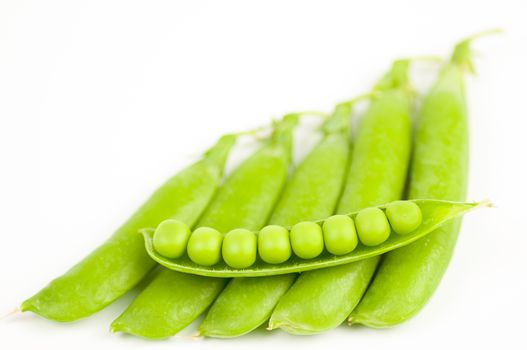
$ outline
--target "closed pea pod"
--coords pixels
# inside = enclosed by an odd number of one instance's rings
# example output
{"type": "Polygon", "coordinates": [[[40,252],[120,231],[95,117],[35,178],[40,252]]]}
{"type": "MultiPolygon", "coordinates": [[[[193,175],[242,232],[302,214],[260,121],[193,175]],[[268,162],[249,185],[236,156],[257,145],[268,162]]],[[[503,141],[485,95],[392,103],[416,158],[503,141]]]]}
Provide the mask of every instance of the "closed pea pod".
{"type": "MultiPolygon", "coordinates": [[[[349,152],[349,130],[351,110],[351,104],[346,103],[338,106],[333,116],[328,119],[321,128],[324,134],[322,139],[299,165],[292,175],[270,219],[270,224],[283,225],[292,225],[303,220],[315,220],[325,218],[333,213],[340,193],[346,170],[349,152]]],[[[275,276],[252,278],[233,278],[228,285],[215,301],[199,328],[200,335],[214,337],[234,337],[243,335],[255,329],[268,320],[279,299],[288,289],[296,278],[298,274],[288,274],[275,276]]]]}
{"type": "MultiPolygon", "coordinates": [[[[221,232],[227,232],[232,229],[239,228],[258,230],[264,225],[286,181],[290,159],[292,131],[297,123],[297,116],[289,115],[275,125],[273,134],[259,150],[235,169],[222,186],[197,225],[211,227],[221,232]]],[[[111,330],[124,332],[148,338],[165,338],[173,335],[188,325],[207,309],[226,284],[227,280],[223,278],[211,278],[184,274],[164,269],[160,273],[141,293],[121,316],[112,323],[111,330]]]]}
{"type": "Polygon", "coordinates": [[[215,192],[221,179],[225,160],[236,139],[236,135],[228,135],[223,137],[204,155],[203,159],[172,177],[163,185],[102,245],[63,275],[54,280],[38,293],[22,303],[21,311],[31,311],[49,319],[63,322],[74,321],[90,315],[106,306],[124,294],[145,277],[155,264],[145,252],[143,240],[138,234],[139,228],[156,226],[163,220],[173,216],[177,219],[188,224],[193,224],[205,208],[215,192]]]}
{"type": "MultiPolygon", "coordinates": [[[[407,71],[409,62],[405,60],[395,62],[392,68],[376,87],[377,94],[373,97],[367,112],[362,119],[356,134],[352,159],[345,188],[336,212],[344,213],[400,199],[404,188],[411,145],[411,125],[409,116],[411,100],[407,86],[407,71]]],[[[270,319],[269,329],[281,328],[288,332],[296,334],[309,334],[321,332],[338,326],[346,319],[360,299],[376,269],[380,257],[374,257],[349,264],[317,270],[302,273],[296,282],[280,300],[270,319]]]]}
{"type": "MultiPolygon", "coordinates": [[[[451,61],[443,69],[434,85],[424,100],[417,124],[414,153],[410,177],[409,198],[429,198],[455,200],[461,200],[465,198],[467,182],[468,164],[468,127],[463,77],[465,69],[471,66],[469,47],[471,39],[460,42],[454,50],[451,61]]],[[[362,324],[373,327],[386,327],[395,325],[415,315],[426,303],[437,287],[450,261],[460,228],[461,220],[457,219],[438,229],[426,237],[408,246],[386,254],[377,274],[361,302],[350,316],[350,322],[362,324]]]]}

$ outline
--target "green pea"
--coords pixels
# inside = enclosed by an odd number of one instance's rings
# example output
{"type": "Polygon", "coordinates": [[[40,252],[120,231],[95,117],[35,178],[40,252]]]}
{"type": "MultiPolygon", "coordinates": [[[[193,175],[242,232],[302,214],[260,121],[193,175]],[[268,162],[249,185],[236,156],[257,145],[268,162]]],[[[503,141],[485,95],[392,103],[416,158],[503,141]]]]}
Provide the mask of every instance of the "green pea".
{"type": "Polygon", "coordinates": [[[291,243],[294,253],[299,257],[305,259],[311,259],[316,257],[321,254],[324,248],[324,244],[322,230],[319,224],[312,222],[301,222],[296,224],[295,224],[291,230],[291,243]]]}
{"type": "Polygon", "coordinates": [[[380,244],[387,240],[390,234],[391,230],[385,214],[380,208],[364,208],[356,215],[356,224],[359,238],[362,243],[367,246],[375,246],[380,244]]]}
{"type": "Polygon", "coordinates": [[[155,250],[162,255],[168,258],[180,258],[186,251],[187,243],[191,232],[189,227],[184,223],[175,219],[168,219],[160,223],[155,231],[153,238],[153,245],[155,250]]]}
{"type": "Polygon", "coordinates": [[[354,250],[358,243],[358,239],[353,220],[348,215],[334,215],[324,221],[323,226],[324,243],[326,248],[331,254],[338,255],[346,254],[354,250]]]}
{"type": "Polygon", "coordinates": [[[208,227],[199,227],[192,233],[188,242],[187,252],[190,259],[197,264],[205,266],[211,266],[217,264],[221,258],[221,250],[223,235],[215,229],[208,227]]]}
{"type": "Polygon", "coordinates": [[[258,237],[258,252],[261,259],[266,262],[272,264],[279,264],[288,260],[291,255],[291,248],[288,230],[281,226],[277,225],[269,225],[260,230],[258,237]]]}
{"type": "Polygon", "coordinates": [[[252,266],[256,260],[257,250],[257,238],[254,232],[249,230],[240,228],[241,229],[235,229],[227,233],[224,238],[222,248],[222,255],[225,262],[228,265],[235,268],[246,268],[252,266]]]}
{"type": "Polygon", "coordinates": [[[416,203],[409,201],[396,201],[389,204],[386,209],[386,215],[392,228],[395,233],[403,235],[408,234],[412,232],[419,227],[422,221],[422,214],[420,209],[416,203]]]}

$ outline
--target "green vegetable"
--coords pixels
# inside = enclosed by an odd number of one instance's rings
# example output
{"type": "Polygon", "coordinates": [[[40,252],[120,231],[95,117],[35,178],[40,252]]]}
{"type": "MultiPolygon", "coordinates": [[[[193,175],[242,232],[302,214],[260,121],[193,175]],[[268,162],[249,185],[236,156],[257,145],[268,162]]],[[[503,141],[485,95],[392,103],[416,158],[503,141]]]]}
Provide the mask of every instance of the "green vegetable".
{"type": "Polygon", "coordinates": [[[189,240],[188,247],[187,246],[188,257],[197,264],[208,266],[216,265],[221,259],[221,251],[223,239],[223,235],[215,229],[210,227],[198,227],[192,234],[189,240]]]}
{"type": "Polygon", "coordinates": [[[319,224],[312,222],[301,222],[296,224],[292,227],[290,235],[291,237],[291,243],[293,251],[297,256],[303,259],[312,259],[320,255],[324,249],[324,244],[322,230],[319,224]]]}
{"type": "Polygon", "coordinates": [[[390,235],[391,229],[385,214],[380,208],[364,208],[358,213],[355,219],[358,235],[362,244],[369,246],[376,246],[386,241],[390,235]]]}
{"type": "MultiPolygon", "coordinates": [[[[287,228],[276,225],[270,225],[261,230],[260,234],[244,229],[235,229],[225,235],[221,249],[222,237],[219,232],[211,228],[198,228],[192,235],[188,249],[190,259],[198,265],[210,266],[219,263],[219,251],[222,250],[224,261],[233,268],[248,268],[256,261],[258,239],[264,256],[271,257],[261,259],[267,263],[267,260],[285,262],[291,255],[291,250],[295,251],[296,256],[305,259],[312,259],[321,254],[326,243],[329,243],[328,252],[337,255],[343,255],[349,253],[357,246],[357,236],[353,219],[349,215],[335,215],[318,223],[312,222],[301,222],[294,225],[291,229],[291,239],[287,228]],[[323,232],[319,224],[323,224],[323,232]]],[[[181,257],[185,249],[185,243],[188,238],[190,230],[184,223],[173,219],[169,219],[159,225],[153,234],[152,246],[155,251],[166,258],[181,257]],[[163,249],[168,252],[163,255],[163,249]]],[[[376,246],[387,240],[391,232],[391,228],[384,211],[378,208],[364,208],[356,215],[357,227],[362,244],[369,246],[376,246]]],[[[387,205],[386,211],[389,215],[391,220],[396,224],[398,233],[405,234],[413,231],[420,225],[422,218],[419,206],[413,202],[397,201],[387,205]]]]}
{"type": "MultiPolygon", "coordinates": [[[[410,107],[411,99],[407,84],[407,75],[408,61],[396,61],[392,68],[375,88],[377,92],[359,125],[347,181],[337,212],[346,213],[372,206],[393,201],[401,198],[406,179],[407,165],[410,153],[411,139],[410,107]]],[[[281,299],[270,318],[269,329],[281,328],[289,332],[303,334],[321,332],[338,326],[346,319],[360,299],[370,281],[379,260],[378,256],[350,264],[302,273],[297,281],[281,299]]],[[[398,236],[393,234],[385,244],[398,236]]],[[[358,247],[350,254],[358,254],[358,247]]],[[[377,249],[383,245],[369,249],[377,249]]]]}
{"type": "Polygon", "coordinates": [[[392,230],[398,234],[404,235],[410,233],[419,227],[422,221],[422,214],[418,206],[414,203],[410,201],[396,201],[391,203],[387,206],[386,211],[386,215],[388,218],[392,230]]]}
{"type": "Polygon", "coordinates": [[[325,220],[323,226],[324,240],[325,246],[329,253],[336,255],[342,255],[350,253],[357,247],[358,241],[357,235],[353,219],[346,215],[335,215],[325,220]]]}
{"type": "MultiPolygon", "coordinates": [[[[285,226],[294,224],[300,221],[320,219],[332,215],[340,193],[347,166],[349,147],[349,133],[351,110],[351,104],[347,103],[338,106],[333,115],[322,124],[323,138],[299,165],[292,175],[269,221],[273,224],[285,226]]],[[[268,320],[279,299],[289,288],[296,278],[298,274],[287,274],[256,278],[234,278],[219,296],[212,306],[199,329],[201,335],[213,337],[233,337],[242,335],[255,329],[268,320]]]]}
{"type": "Polygon", "coordinates": [[[171,178],[155,192],[131,218],[125,223],[103,244],[62,276],[54,280],[38,293],[22,303],[21,311],[31,311],[51,320],[66,322],[73,321],[90,315],[106,306],[124,294],[144,278],[149,271],[155,266],[155,262],[146,254],[142,237],[138,233],[139,229],[146,227],[156,227],[162,220],[173,217],[190,225],[196,221],[214,194],[221,180],[225,160],[236,139],[236,135],[228,135],[223,137],[204,155],[203,159],[171,178]]]}
{"type": "Polygon", "coordinates": [[[249,230],[245,229],[234,229],[226,234],[223,241],[222,252],[223,258],[226,264],[232,267],[241,269],[249,267],[256,261],[257,251],[257,236],[249,230]]]}
{"type": "Polygon", "coordinates": [[[189,227],[181,221],[174,219],[169,219],[164,221],[157,227],[153,237],[153,248],[162,255],[171,258],[177,258],[183,256],[186,252],[186,247],[191,233],[189,227]]]}
{"type": "MultiPolygon", "coordinates": [[[[203,215],[198,226],[212,227],[223,233],[236,228],[246,228],[252,230],[258,230],[264,225],[286,181],[291,155],[292,132],[297,122],[297,116],[289,115],[275,125],[273,134],[257,152],[246,160],[228,177],[216,196],[203,215]]],[[[123,314],[112,323],[111,330],[124,332],[148,338],[166,338],[172,336],[192,322],[210,306],[227,282],[225,278],[209,278],[178,273],[165,268],[137,297],[123,314]]]]}
{"type": "Polygon", "coordinates": [[[289,232],[286,228],[278,225],[269,225],[260,230],[258,237],[258,252],[261,259],[266,262],[272,264],[278,264],[284,262],[290,258],[292,249],[290,245],[289,232]]]}
{"type": "MultiPolygon", "coordinates": [[[[451,61],[444,67],[432,89],[424,99],[417,125],[409,188],[409,198],[421,197],[453,200],[463,200],[466,194],[468,167],[468,130],[466,104],[463,78],[466,68],[472,67],[469,45],[472,39],[461,41],[455,48],[451,61]]],[[[350,322],[362,324],[373,327],[386,327],[395,325],[415,315],[427,302],[437,287],[451,259],[460,228],[461,220],[459,219],[442,226],[427,237],[404,248],[387,254],[370,287],[359,305],[351,315],[350,322]]]]}
{"type": "MultiPolygon", "coordinates": [[[[146,248],[151,257],[162,265],[173,270],[193,274],[214,277],[249,277],[268,276],[319,269],[347,264],[376,256],[405,246],[427,235],[447,222],[476,208],[490,205],[485,201],[477,203],[466,202],[456,202],[436,200],[413,200],[423,214],[423,223],[414,231],[406,235],[392,235],[384,242],[376,246],[370,246],[359,244],[354,250],[349,253],[338,256],[325,252],[314,258],[306,259],[293,255],[289,260],[279,264],[270,264],[259,260],[249,267],[241,268],[233,267],[221,261],[212,266],[205,266],[194,263],[186,257],[175,259],[166,258],[158,254],[153,248],[152,243],[153,229],[147,229],[143,230],[146,248]]],[[[311,228],[322,225],[324,220],[313,222],[302,222],[302,227],[306,223],[308,235],[311,228]]],[[[369,208],[378,211],[384,216],[385,205],[369,208]]],[[[361,211],[347,214],[351,219],[357,221],[357,216],[361,211]]],[[[316,235],[321,235],[320,231],[315,228],[316,235]]],[[[247,231],[253,236],[253,232],[247,231]]]]}

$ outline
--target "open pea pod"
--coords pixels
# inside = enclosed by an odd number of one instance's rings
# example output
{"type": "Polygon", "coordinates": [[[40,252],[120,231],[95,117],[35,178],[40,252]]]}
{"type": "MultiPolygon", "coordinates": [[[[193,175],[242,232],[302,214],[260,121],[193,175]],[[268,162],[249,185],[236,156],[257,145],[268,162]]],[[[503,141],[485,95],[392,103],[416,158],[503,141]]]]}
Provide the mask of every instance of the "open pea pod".
{"type": "MultiPolygon", "coordinates": [[[[323,268],[345,264],[379,255],[409,244],[427,235],[446,222],[477,208],[491,206],[490,201],[474,202],[459,202],[425,199],[411,200],[420,207],[422,215],[422,224],[414,231],[405,235],[399,235],[392,232],[386,241],[376,246],[366,246],[360,243],[351,253],[337,256],[324,251],[320,256],[308,260],[293,256],[285,262],[280,264],[270,264],[258,259],[251,267],[243,269],[232,268],[222,261],[214,266],[202,266],[191,261],[186,255],[180,258],[174,259],[167,258],[157,253],[153,247],[153,235],[155,230],[150,228],[142,229],[146,249],[151,258],[168,269],[191,274],[214,277],[253,277],[277,275],[323,268]]],[[[354,212],[347,215],[354,219],[359,212],[354,212]]],[[[377,208],[385,209],[387,205],[381,205],[377,208]]],[[[324,220],[316,221],[321,224],[324,220]]]]}

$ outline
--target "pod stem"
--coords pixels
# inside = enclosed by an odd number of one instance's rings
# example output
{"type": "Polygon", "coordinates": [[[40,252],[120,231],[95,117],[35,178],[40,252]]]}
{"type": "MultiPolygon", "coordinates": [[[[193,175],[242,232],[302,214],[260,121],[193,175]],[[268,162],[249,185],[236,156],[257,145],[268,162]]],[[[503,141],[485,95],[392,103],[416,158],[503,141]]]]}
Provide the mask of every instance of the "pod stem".
{"type": "Polygon", "coordinates": [[[415,56],[411,56],[407,57],[401,59],[403,60],[407,60],[411,63],[413,62],[417,62],[421,61],[428,62],[442,63],[446,60],[440,56],[432,55],[413,55],[415,56]]]}
{"type": "Polygon", "coordinates": [[[281,119],[273,120],[272,124],[260,126],[255,128],[226,134],[220,137],[216,144],[203,153],[207,155],[215,151],[215,149],[220,148],[241,136],[253,136],[256,140],[261,141],[269,139],[273,134],[264,136],[259,134],[266,131],[271,131],[274,133],[275,129],[281,128],[286,124],[292,126],[298,124],[298,119],[310,116],[325,118],[327,118],[329,114],[319,111],[305,111],[301,112],[288,113],[281,119]]]}
{"type": "Polygon", "coordinates": [[[337,108],[344,105],[348,105],[353,106],[355,103],[371,98],[373,94],[372,92],[368,92],[357,96],[349,100],[344,101],[337,104],[336,108],[337,108]]]}
{"type": "Polygon", "coordinates": [[[373,88],[373,94],[391,89],[395,89],[399,88],[405,90],[412,95],[416,92],[411,85],[409,79],[409,68],[411,63],[418,61],[427,61],[441,63],[445,61],[441,57],[432,55],[416,55],[398,59],[393,62],[390,69],[378,82],[373,88]]]}
{"type": "Polygon", "coordinates": [[[281,119],[273,121],[272,130],[273,130],[272,134],[269,138],[276,140],[281,139],[285,137],[289,138],[291,131],[298,123],[301,113],[289,113],[282,117],[281,119]]]}
{"type": "Polygon", "coordinates": [[[496,28],[477,33],[468,37],[456,44],[452,53],[450,63],[458,65],[469,72],[473,74],[475,73],[474,65],[472,59],[472,54],[471,45],[473,41],[482,37],[490,35],[502,33],[502,29],[496,28]]]}
{"type": "Polygon", "coordinates": [[[203,161],[207,162],[208,164],[219,168],[223,170],[224,165],[226,161],[227,157],[235,143],[237,139],[238,135],[232,134],[228,134],[221,136],[218,140],[213,146],[203,153],[203,161]]]}
{"type": "Polygon", "coordinates": [[[301,118],[312,116],[319,117],[326,119],[328,118],[328,114],[323,112],[317,111],[306,111],[302,112],[297,112],[289,113],[285,115],[280,119],[273,121],[272,128],[273,132],[271,137],[275,137],[283,131],[287,131],[295,127],[298,123],[301,118]]]}
{"type": "Polygon", "coordinates": [[[380,92],[391,89],[404,88],[409,88],[409,81],[408,72],[411,59],[403,58],[394,61],[390,69],[378,82],[373,88],[373,92],[380,92]]]}
{"type": "Polygon", "coordinates": [[[269,129],[271,127],[268,125],[264,125],[266,126],[262,126],[247,130],[234,133],[227,134],[235,137],[244,136],[251,136],[258,137],[258,133],[269,129]]]}
{"type": "Polygon", "coordinates": [[[352,115],[352,111],[354,104],[363,100],[371,98],[372,94],[371,92],[359,95],[352,99],[338,103],[335,108],[332,114],[324,121],[320,127],[320,130],[325,133],[330,133],[348,131],[350,127],[350,119],[352,115]]]}
{"type": "Polygon", "coordinates": [[[326,118],[328,117],[328,114],[324,112],[316,111],[306,111],[302,112],[290,113],[295,115],[299,118],[301,118],[313,116],[317,117],[326,118]]]}

